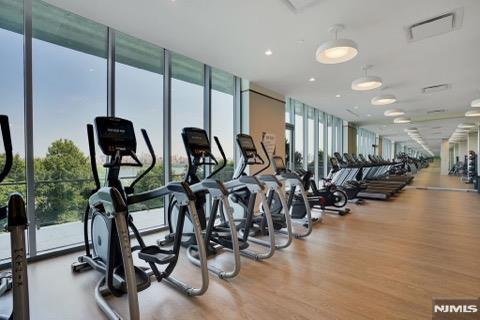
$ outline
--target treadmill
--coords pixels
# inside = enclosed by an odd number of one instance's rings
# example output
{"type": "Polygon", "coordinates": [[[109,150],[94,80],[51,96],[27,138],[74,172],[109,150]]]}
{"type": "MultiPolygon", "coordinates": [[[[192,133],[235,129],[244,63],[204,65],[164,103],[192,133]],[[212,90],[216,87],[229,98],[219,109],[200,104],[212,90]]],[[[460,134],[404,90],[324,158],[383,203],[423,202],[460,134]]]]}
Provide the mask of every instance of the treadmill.
{"type": "MultiPolygon", "coordinates": [[[[335,151],[334,155],[341,169],[342,169],[348,172],[344,176],[344,181],[354,180],[357,181],[362,182],[362,172],[363,166],[357,164],[352,161],[347,161],[347,159],[344,159],[340,153],[336,152],[335,151]]],[[[380,190],[375,189],[370,186],[366,183],[366,188],[357,194],[357,197],[363,199],[382,200],[386,200],[390,198],[392,194],[391,192],[387,192],[380,190]]]]}

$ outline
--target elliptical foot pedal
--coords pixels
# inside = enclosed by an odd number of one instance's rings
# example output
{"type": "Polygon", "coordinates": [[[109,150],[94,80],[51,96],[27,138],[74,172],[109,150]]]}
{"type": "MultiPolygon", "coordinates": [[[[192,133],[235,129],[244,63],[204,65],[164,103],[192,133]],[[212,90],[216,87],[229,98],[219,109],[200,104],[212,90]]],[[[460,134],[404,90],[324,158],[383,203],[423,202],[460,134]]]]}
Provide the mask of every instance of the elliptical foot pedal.
{"type": "Polygon", "coordinates": [[[168,250],[163,250],[159,247],[154,245],[150,246],[148,246],[139,251],[138,257],[148,263],[162,264],[167,264],[175,260],[176,259],[176,255],[170,251],[168,250]]]}
{"type": "Polygon", "coordinates": [[[174,233],[170,233],[172,234],[168,234],[163,240],[157,240],[157,244],[160,246],[166,246],[174,242],[175,236],[175,234],[174,233]]]}

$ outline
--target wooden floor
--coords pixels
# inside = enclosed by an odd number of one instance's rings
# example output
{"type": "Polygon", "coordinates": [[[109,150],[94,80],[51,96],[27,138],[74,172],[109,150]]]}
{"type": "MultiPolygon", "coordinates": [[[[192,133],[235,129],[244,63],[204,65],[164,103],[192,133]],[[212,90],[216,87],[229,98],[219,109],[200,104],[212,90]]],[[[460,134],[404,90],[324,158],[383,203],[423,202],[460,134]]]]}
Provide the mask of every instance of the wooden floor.
{"type": "Polygon", "coordinates": [[[440,167],[440,162],[434,162],[429,169],[425,171],[418,175],[414,181],[413,185],[419,187],[430,187],[443,188],[466,189],[473,189],[473,184],[468,184],[463,181],[457,176],[449,176],[447,177],[439,175],[440,167]]]}
{"type": "MultiPolygon", "coordinates": [[[[379,319],[431,319],[432,297],[480,297],[480,195],[475,193],[410,189],[404,191],[390,202],[370,202],[362,206],[351,205],[353,214],[343,217],[328,215],[308,239],[295,241],[287,250],[277,252],[273,258],[264,262],[255,262],[244,258],[241,274],[233,280],[225,281],[212,276],[208,292],[203,297],[191,298],[182,295],[164,284],[154,282],[149,289],[140,293],[142,319],[379,319]]],[[[78,275],[70,274],[70,265],[76,254],[31,264],[29,271],[31,290],[32,319],[103,319],[95,304],[92,290],[99,275],[93,271],[78,275]]],[[[447,185],[456,178],[438,176],[438,166],[423,171],[418,178],[423,183],[434,178],[447,185]]],[[[197,274],[197,269],[182,258],[177,274],[190,278],[197,274]]],[[[125,299],[116,299],[115,305],[122,311],[125,299]]]]}

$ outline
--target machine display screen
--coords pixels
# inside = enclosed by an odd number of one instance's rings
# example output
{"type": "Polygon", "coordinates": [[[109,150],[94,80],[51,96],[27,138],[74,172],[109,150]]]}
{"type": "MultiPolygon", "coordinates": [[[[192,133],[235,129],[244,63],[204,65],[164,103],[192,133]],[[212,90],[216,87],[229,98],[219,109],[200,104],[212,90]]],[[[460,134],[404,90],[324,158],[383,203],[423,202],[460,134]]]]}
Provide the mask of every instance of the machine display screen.
{"type": "Polygon", "coordinates": [[[241,149],[248,152],[249,151],[257,151],[252,138],[250,137],[252,136],[242,135],[238,137],[239,144],[241,149]]]}
{"type": "Polygon", "coordinates": [[[112,117],[97,117],[95,120],[95,125],[98,139],[98,143],[103,153],[108,156],[114,156],[119,150],[121,155],[130,154],[130,151],[136,152],[136,139],[133,124],[131,121],[124,119],[112,117]]]}
{"type": "Polygon", "coordinates": [[[189,151],[195,156],[204,156],[208,153],[210,153],[210,143],[206,131],[202,129],[198,128],[183,128],[183,134],[185,141],[186,146],[189,151]]]}

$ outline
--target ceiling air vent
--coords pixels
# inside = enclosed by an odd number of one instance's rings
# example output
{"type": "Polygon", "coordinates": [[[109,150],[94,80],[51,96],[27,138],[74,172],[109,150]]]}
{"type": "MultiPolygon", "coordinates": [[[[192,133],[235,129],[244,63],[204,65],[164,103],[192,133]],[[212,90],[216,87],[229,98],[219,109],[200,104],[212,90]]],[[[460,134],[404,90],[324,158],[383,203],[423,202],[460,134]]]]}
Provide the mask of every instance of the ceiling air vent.
{"type": "Polygon", "coordinates": [[[415,23],[405,28],[406,29],[407,39],[409,42],[413,42],[423,40],[432,37],[450,32],[458,29],[462,26],[463,20],[463,8],[459,8],[450,12],[415,23]]]}
{"type": "Polygon", "coordinates": [[[313,6],[319,3],[321,1],[319,0],[282,0],[285,1],[287,4],[293,11],[297,13],[308,8],[313,6]]]}
{"type": "Polygon", "coordinates": [[[425,94],[430,94],[447,90],[451,87],[450,86],[449,84],[437,84],[439,85],[435,85],[422,88],[422,93],[425,94]]]}
{"type": "Polygon", "coordinates": [[[428,111],[427,110],[427,114],[433,114],[442,113],[446,112],[446,109],[437,109],[428,111]]]}
{"type": "Polygon", "coordinates": [[[346,111],[358,118],[359,118],[359,115],[351,110],[350,109],[346,109],[346,111]]]}

